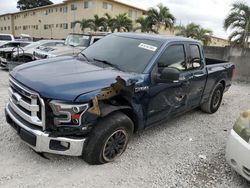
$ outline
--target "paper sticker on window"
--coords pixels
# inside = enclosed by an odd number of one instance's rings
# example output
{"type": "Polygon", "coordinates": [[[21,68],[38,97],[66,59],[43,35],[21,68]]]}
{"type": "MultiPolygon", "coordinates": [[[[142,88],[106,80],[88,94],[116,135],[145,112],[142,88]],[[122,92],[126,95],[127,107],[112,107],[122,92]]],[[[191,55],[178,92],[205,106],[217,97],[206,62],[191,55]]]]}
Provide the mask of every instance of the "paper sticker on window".
{"type": "Polygon", "coordinates": [[[156,51],[157,49],[157,47],[150,45],[142,43],[140,43],[138,47],[152,51],[156,51]]]}

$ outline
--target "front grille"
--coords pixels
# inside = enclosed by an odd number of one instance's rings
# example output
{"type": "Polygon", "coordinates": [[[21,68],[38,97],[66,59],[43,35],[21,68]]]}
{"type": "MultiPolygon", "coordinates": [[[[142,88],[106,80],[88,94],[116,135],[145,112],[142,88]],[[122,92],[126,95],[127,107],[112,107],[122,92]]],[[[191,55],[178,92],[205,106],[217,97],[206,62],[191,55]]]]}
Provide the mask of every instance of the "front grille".
{"type": "Polygon", "coordinates": [[[26,88],[19,84],[11,78],[10,77],[10,82],[9,93],[10,97],[9,100],[9,104],[12,110],[19,116],[30,124],[37,126],[43,129],[44,131],[45,127],[45,111],[44,102],[42,98],[37,93],[30,90],[26,88]]]}

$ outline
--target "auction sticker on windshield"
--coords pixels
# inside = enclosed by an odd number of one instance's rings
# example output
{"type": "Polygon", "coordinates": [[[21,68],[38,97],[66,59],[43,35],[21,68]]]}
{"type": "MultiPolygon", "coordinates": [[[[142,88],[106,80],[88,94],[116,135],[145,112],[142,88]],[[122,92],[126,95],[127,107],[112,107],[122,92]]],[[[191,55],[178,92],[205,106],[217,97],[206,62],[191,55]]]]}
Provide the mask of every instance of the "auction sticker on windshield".
{"type": "Polygon", "coordinates": [[[143,43],[140,43],[138,47],[152,51],[156,51],[157,49],[157,47],[143,43]]]}

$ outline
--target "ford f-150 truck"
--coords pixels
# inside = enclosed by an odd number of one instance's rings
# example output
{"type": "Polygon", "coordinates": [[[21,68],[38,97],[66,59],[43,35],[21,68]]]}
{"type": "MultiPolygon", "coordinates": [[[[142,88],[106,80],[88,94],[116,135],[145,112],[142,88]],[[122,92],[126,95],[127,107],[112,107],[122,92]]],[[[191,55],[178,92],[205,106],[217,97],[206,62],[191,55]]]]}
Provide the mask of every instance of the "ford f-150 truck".
{"type": "Polygon", "coordinates": [[[101,164],[113,161],[117,157],[121,155],[125,150],[131,134],[160,123],[195,108],[200,107],[203,112],[212,113],[217,111],[222,101],[223,93],[229,89],[234,71],[234,64],[208,59],[206,62],[201,44],[197,41],[185,38],[133,33],[116,33],[105,37],[84,50],[76,57],[61,57],[33,62],[16,67],[10,74],[9,101],[5,109],[7,122],[16,129],[18,135],[32,148],[37,152],[58,154],[74,156],[82,156],[85,161],[91,164],[101,164]]]}

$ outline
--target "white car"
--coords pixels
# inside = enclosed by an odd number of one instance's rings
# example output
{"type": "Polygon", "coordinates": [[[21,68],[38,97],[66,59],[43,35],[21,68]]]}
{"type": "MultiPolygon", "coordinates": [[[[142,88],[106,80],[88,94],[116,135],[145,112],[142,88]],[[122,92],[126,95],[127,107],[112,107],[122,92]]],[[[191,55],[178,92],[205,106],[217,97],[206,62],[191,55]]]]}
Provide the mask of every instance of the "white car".
{"type": "Polygon", "coordinates": [[[15,41],[15,39],[13,35],[11,34],[0,34],[0,44],[7,42],[14,41],[15,41]]]}
{"type": "Polygon", "coordinates": [[[29,62],[33,60],[33,53],[35,49],[45,48],[46,47],[63,46],[64,44],[64,40],[42,40],[35,42],[23,48],[23,51],[13,53],[13,59],[16,61],[18,61],[18,59],[21,61],[25,62],[29,62]]]}
{"type": "Polygon", "coordinates": [[[235,123],[233,128],[231,131],[229,138],[227,142],[226,151],[226,157],[227,161],[232,168],[249,181],[250,181],[250,110],[249,110],[242,113],[235,123]]]}

